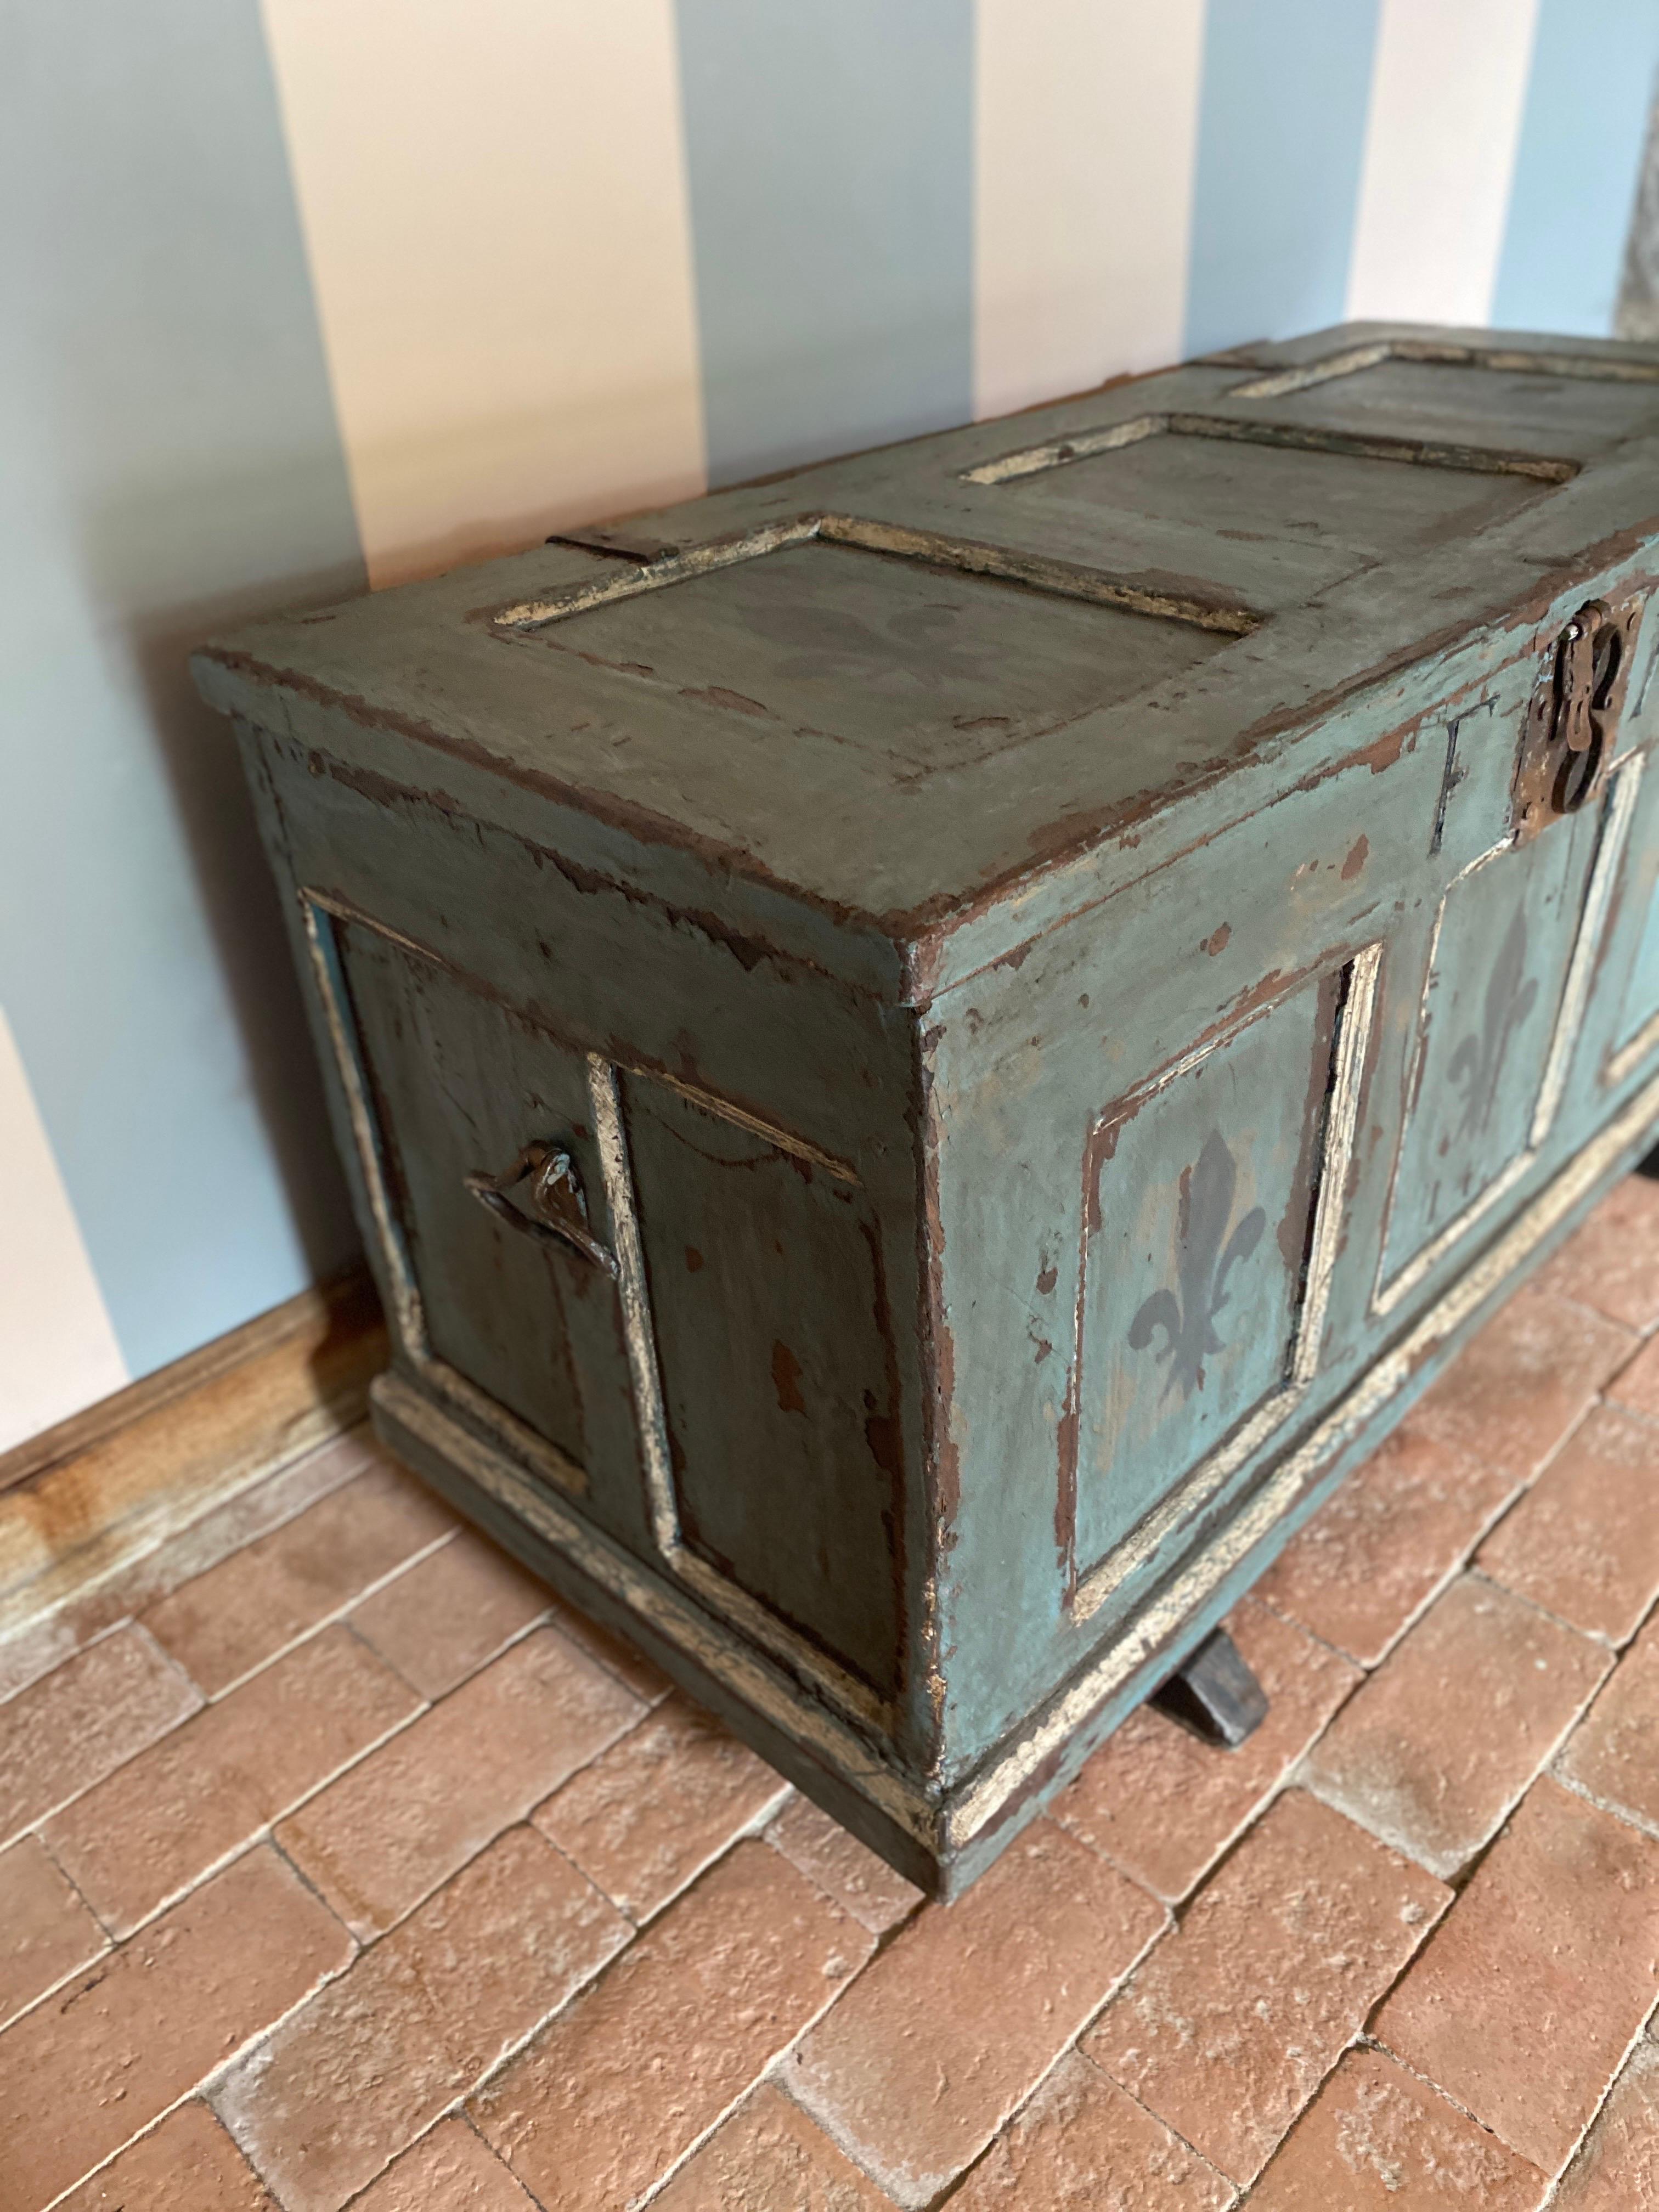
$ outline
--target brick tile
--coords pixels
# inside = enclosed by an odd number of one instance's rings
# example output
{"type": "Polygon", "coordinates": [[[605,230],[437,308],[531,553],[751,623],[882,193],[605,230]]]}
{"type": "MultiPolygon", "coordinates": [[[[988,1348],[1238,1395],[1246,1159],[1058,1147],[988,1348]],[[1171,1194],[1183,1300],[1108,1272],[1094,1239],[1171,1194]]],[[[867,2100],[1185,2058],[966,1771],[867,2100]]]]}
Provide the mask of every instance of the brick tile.
{"type": "Polygon", "coordinates": [[[351,2212],[535,2212],[532,2202],[514,2177],[463,2119],[441,2120],[420,2142],[402,2154],[385,2173],[353,2202],[351,2212]]]}
{"type": "Polygon", "coordinates": [[[351,1626],[422,1696],[431,1700],[444,1695],[496,1654],[509,1640],[550,1610],[551,1594],[486,1538],[464,1528],[452,1540],[363,1601],[350,1614],[351,1626]]]}
{"type": "Polygon", "coordinates": [[[892,2212],[892,2201],[839,2151],[799,2108],[769,2083],[763,2083],[699,2149],[652,2203],[652,2212],[892,2212]]]}
{"type": "Polygon", "coordinates": [[[1255,2178],[1290,2123],[1419,1942],[1448,1897],[1443,1887],[1311,1798],[1297,1790],[1282,1796],[1194,1902],[1176,1934],[1158,1948],[1084,2042],[1086,2053],[1231,2178],[1243,2183],[1255,2178]]]}
{"type": "Polygon", "coordinates": [[[1633,1359],[1607,1386],[1607,1395],[1647,1418],[1659,1419],[1659,1336],[1649,1340],[1633,1359]]]}
{"type": "Polygon", "coordinates": [[[1659,1591],[1659,1429],[1609,1406],[1594,1412],[1551,1467],[1480,1547],[1477,1563],[1490,1576],[1581,1628],[1621,1642],[1633,1632],[1659,1591]]]}
{"type": "Polygon", "coordinates": [[[456,1526],[453,1515],[400,1468],[383,1463],[374,1467],[288,1522],[189,1582],[145,1611],[143,1622],[210,1694],[217,1693],[344,1607],[402,1564],[439,1540],[456,1526]]]}
{"type": "Polygon", "coordinates": [[[1377,2051],[1350,2050],[1297,2125],[1250,2197],[1251,2212],[1536,2212],[1547,2186],[1547,2177],[1438,2094],[1377,2051]]]}
{"type": "Polygon", "coordinates": [[[739,1844],[619,1956],[594,1985],[569,2005],[471,2104],[480,2130],[548,2212],[584,2212],[633,2203],[735,2102],[857,1970],[871,1947],[867,1934],[822,1896],[776,1853],[750,1840],[739,1844]]]}
{"type": "Polygon", "coordinates": [[[785,2069],[784,2085],[903,2207],[923,2206],[972,2161],[1167,1920],[1148,1896],[1047,1820],[1038,1820],[954,1905],[925,1907],[809,2037],[785,2069]]]}
{"type": "Polygon", "coordinates": [[[1254,1589],[1255,1597],[1368,1666],[1376,1664],[1442,1582],[1457,1567],[1518,1486],[1514,1478],[1456,1449],[1409,1420],[1384,1440],[1306,1525],[1254,1589]]]}
{"type": "Polygon", "coordinates": [[[1613,1321],[1644,1334],[1659,1324],[1659,1182],[1633,1175],[1615,1184],[1536,1279],[1539,1288],[1581,1302],[1613,1321]]]}
{"type": "Polygon", "coordinates": [[[520,1642],[280,1825],[276,1838],[356,1932],[365,1937],[390,1926],[493,1838],[641,1716],[640,1703],[553,1631],[544,1628],[520,1642]]]}
{"type": "Polygon", "coordinates": [[[623,1918],[534,1831],[520,1826],[498,1840],[394,1931],[365,1953],[229,2073],[213,2097],[218,2114],[289,2212],[334,2212],[608,1960],[632,1933],[623,1918]]]}
{"type": "Polygon", "coordinates": [[[4,1843],[99,1781],[193,1711],[202,1700],[191,1685],[140,1630],[126,1628],[108,1635],[0,1705],[0,1843],[4,1843]]]}
{"type": "Polygon", "coordinates": [[[1606,2102],[1551,2199],[1551,2212],[1659,2212],[1659,2045],[1645,2039],[1637,2044],[1606,2102]]]}
{"type": "Polygon", "coordinates": [[[868,1930],[878,1936],[888,1933],[921,1904],[924,1893],[810,1800],[797,1795],[766,1830],[766,1839],[868,1930]]]}
{"type": "Polygon", "coordinates": [[[286,1523],[366,1471],[386,1462],[365,1421],[230,1497],[185,1527],[121,1577],[124,1613],[137,1613],[286,1523]]]}
{"type": "Polygon", "coordinates": [[[636,1919],[648,1917],[773,1804],[787,1786],[772,1768],[690,1702],[676,1695],[535,1810],[534,1821],[602,1890],[636,1919]]]}
{"type": "Polygon", "coordinates": [[[301,1645],[143,1752],[46,1825],[49,1845],[114,1934],[125,1934],[418,1710],[420,1701],[404,1682],[344,1629],[335,1626],[301,1645]]]}
{"type": "Polygon", "coordinates": [[[617,1678],[646,1705],[656,1705],[667,1696],[674,1686],[667,1675],[623,1635],[617,1634],[592,1620],[556,1594],[549,1592],[551,1618],[562,1634],[617,1678]]]}
{"type": "Polygon", "coordinates": [[[1659,1831],[1659,1620],[1656,1620],[1631,1646],[1589,1715],[1574,1733],[1558,1765],[1558,1771],[1603,1803],[1659,1831]]]}
{"type": "Polygon", "coordinates": [[[1005,2130],[949,2203],[952,2212],[1223,2212],[1235,2202],[1232,2185],[1079,2053],[1064,2057],[1020,2113],[1005,2130]]]}
{"type": "Polygon", "coordinates": [[[1627,1359],[1635,1340],[1622,1326],[1533,1285],[1521,1290],[1487,1322],[1419,1403],[1413,1418],[1417,1426],[1521,1481],[1529,1480],[1591,1403],[1598,1389],[1627,1359]]]}
{"type": "Polygon", "coordinates": [[[118,2154],[110,2165],[75,2190],[58,2208],[58,2212],[277,2212],[276,2203],[215,2118],[201,2102],[192,2100],[176,2108],[155,2129],[118,2154]]]}
{"type": "Polygon", "coordinates": [[[1495,1832],[1595,1691],[1613,1664],[1606,1650],[1478,1577],[1465,1575],[1447,1589],[1345,1708],[1306,1760],[1307,1785],[1358,1823],[1443,1878],[1453,1876],[1495,1832]]]}
{"type": "Polygon", "coordinates": [[[1183,1897],[1293,1766],[1361,1677],[1359,1671],[1292,1624],[1247,1601],[1231,1613],[1227,1625],[1270,1696],[1267,1719],[1236,1752],[1208,1747],[1150,1707],[1137,1709],[1088,1762],[1051,1808],[1051,1817],[1166,1899],[1183,1897]]]}
{"type": "Polygon", "coordinates": [[[60,1995],[0,2034],[0,2138],[7,2150],[0,2172],[0,2207],[6,2212],[33,2212],[106,2158],[348,1960],[352,1947],[343,1929],[267,1846],[256,1850],[195,1892],[60,1995]]]}
{"type": "Polygon", "coordinates": [[[1600,2100],[1659,1990],[1659,1844],[1543,1778],[1538,1782],[1376,2019],[1375,2034],[1410,2067],[1433,2080],[1476,2118],[1547,2172],[1557,2172],[1600,2100]]]}
{"type": "Polygon", "coordinates": [[[105,1947],[105,1933],[37,1838],[26,1836],[0,1855],[0,2026],[76,1969],[91,1960],[105,1947]]]}

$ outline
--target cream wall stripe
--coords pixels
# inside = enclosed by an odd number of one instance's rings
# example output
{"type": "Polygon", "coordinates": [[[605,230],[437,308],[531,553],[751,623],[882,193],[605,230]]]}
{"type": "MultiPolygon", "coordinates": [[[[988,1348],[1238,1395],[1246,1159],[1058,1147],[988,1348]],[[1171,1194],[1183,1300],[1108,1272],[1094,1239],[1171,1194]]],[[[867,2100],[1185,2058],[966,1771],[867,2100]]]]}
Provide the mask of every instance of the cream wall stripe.
{"type": "Polygon", "coordinates": [[[1346,307],[1352,319],[1415,319],[1475,325],[1490,320],[1536,29],[1539,0],[1382,0],[1346,307]]]}
{"type": "Polygon", "coordinates": [[[380,586],[532,542],[550,530],[701,491],[703,452],[679,90],[671,0],[496,0],[485,10],[450,0],[264,0],[265,13],[337,410],[371,582],[380,586]]]}
{"type": "Polygon", "coordinates": [[[1120,373],[1167,366],[1181,358],[1201,65],[1204,0],[1168,0],[1154,9],[1129,0],[977,0],[975,66],[975,407],[980,418],[1090,386],[1120,373]]]}
{"type": "Polygon", "coordinates": [[[0,1008],[0,1452],[126,1384],[130,1378],[4,1012],[0,1008]]]}

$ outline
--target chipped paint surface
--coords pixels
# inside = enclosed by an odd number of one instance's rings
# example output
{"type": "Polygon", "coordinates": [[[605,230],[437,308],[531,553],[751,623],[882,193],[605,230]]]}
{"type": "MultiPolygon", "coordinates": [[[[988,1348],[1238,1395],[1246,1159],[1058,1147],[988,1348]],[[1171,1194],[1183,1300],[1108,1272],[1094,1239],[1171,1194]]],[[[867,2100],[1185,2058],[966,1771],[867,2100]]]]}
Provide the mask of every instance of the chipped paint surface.
{"type": "Polygon", "coordinates": [[[659,1656],[921,1880],[969,1878],[1268,1559],[1363,1437],[1372,1442],[1467,1328],[1659,1120],[1659,896],[1655,871],[1649,430],[1659,437],[1659,359],[1368,331],[1302,341],[726,493],[216,650],[205,688],[247,717],[269,842],[302,930],[336,1114],[399,1339],[381,1417],[434,1480],[659,1656]],[[1610,724],[1583,806],[1516,831],[1516,770],[1567,623],[1595,600],[1627,611],[1610,724]],[[568,1162],[592,1239],[541,1242],[476,1200],[533,1149],[568,1162]]]}

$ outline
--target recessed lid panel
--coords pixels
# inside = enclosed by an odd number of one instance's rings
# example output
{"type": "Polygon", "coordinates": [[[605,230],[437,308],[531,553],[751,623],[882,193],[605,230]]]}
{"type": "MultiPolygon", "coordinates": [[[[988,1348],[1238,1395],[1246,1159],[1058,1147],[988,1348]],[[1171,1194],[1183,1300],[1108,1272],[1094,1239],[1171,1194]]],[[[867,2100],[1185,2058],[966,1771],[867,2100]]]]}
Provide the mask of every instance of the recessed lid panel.
{"type": "Polygon", "coordinates": [[[1103,531],[1121,516],[1124,539],[1132,542],[1148,521],[1183,523],[1223,537],[1255,542],[1288,539],[1319,545],[1340,544],[1369,555],[1398,554],[1475,533],[1554,489],[1554,480],[1500,467],[1454,466],[1232,434],[1243,426],[1201,417],[1188,427],[1177,421],[1152,424],[1146,434],[1075,459],[1060,452],[1048,465],[995,475],[989,469],[977,472],[991,498],[1020,509],[1090,511],[1103,531]]]}
{"type": "Polygon", "coordinates": [[[825,738],[923,773],[988,758],[1152,689],[1211,657],[1250,623],[1242,612],[1224,629],[821,538],[808,538],[641,591],[632,577],[615,596],[507,630],[540,652],[614,679],[621,714],[629,694],[714,709],[776,734],[780,744],[825,738]]]}
{"type": "Polygon", "coordinates": [[[1580,453],[1600,451],[1624,439],[1659,429],[1659,373],[1641,374],[1639,365],[1616,377],[1594,359],[1518,368],[1498,365],[1504,356],[1473,353],[1462,359],[1419,359],[1405,350],[1382,347],[1336,354],[1306,368],[1246,380],[1229,394],[1233,401],[1266,402],[1261,410],[1273,419],[1308,427],[1359,429],[1409,439],[1491,443],[1497,429],[1505,445],[1580,453]]]}

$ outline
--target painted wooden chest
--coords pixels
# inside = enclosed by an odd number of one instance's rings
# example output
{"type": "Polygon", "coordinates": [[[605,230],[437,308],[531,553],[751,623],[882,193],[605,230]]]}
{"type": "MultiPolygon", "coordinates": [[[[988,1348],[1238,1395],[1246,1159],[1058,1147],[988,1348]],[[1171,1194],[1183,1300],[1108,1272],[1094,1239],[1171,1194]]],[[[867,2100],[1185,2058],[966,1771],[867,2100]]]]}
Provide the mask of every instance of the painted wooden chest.
{"type": "Polygon", "coordinates": [[[397,1451],[579,1603],[626,1632],[848,1824],[930,1887],[959,1888],[1212,1626],[1492,1304],[1648,1142],[1659,1116],[1659,699],[1649,598],[1659,558],[1659,354],[1619,344],[1364,325],[1253,349],[555,541],[524,556],[250,631],[199,656],[203,690],[236,721],[293,923],[343,1151],[397,1340],[376,1417],[397,1451]]]}

